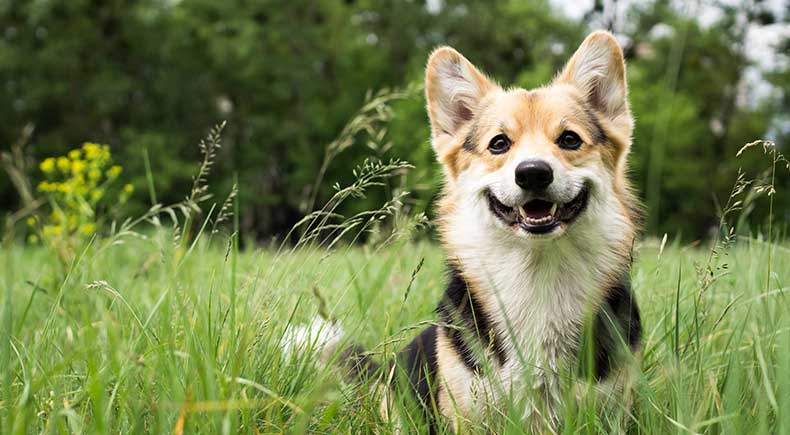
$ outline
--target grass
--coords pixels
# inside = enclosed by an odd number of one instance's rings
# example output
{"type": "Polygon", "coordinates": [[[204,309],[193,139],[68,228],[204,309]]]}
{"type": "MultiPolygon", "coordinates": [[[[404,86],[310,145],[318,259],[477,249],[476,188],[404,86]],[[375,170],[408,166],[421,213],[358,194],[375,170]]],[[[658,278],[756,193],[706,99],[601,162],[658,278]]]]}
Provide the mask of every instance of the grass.
{"type": "MultiPolygon", "coordinates": [[[[444,255],[436,244],[396,240],[386,244],[322,249],[308,247],[276,253],[274,249],[247,250],[236,254],[228,237],[204,238],[179,262],[169,229],[162,229],[147,240],[133,240],[100,252],[89,247],[64,273],[50,251],[12,244],[0,254],[8,287],[0,300],[10,317],[10,348],[1,362],[5,382],[0,404],[0,433],[390,433],[395,429],[379,419],[377,398],[344,387],[334,369],[320,366],[309,352],[283,354],[280,344],[287,325],[305,323],[317,313],[321,300],[354,339],[380,354],[392,353],[429,321],[445,281],[444,255]]],[[[645,241],[636,246],[633,282],[644,317],[644,351],[629,433],[790,433],[790,301],[785,293],[790,272],[789,247],[741,237],[728,248],[704,249],[645,241]],[[773,253],[768,277],[769,246],[773,253]]],[[[604,423],[589,409],[580,408],[565,415],[565,433],[604,433],[604,423]]],[[[497,433],[517,433],[519,429],[507,411],[488,428],[497,433]]],[[[405,433],[413,430],[407,417],[405,433]]]]}
{"type": "MultiPolygon", "coordinates": [[[[0,253],[5,289],[0,294],[0,434],[51,433],[204,433],[208,434],[311,433],[420,433],[425,429],[399,398],[401,429],[379,417],[380,398],[375,389],[348,387],[334,364],[320,364],[312,349],[283,352],[289,326],[306,324],[320,312],[337,319],[351,338],[382,359],[389,358],[435,318],[433,311],[445,287],[445,255],[435,243],[411,241],[426,217],[411,216],[400,200],[407,194],[397,188],[383,206],[344,218],[337,213],[340,203],[364,196],[369,187],[385,187],[410,164],[397,160],[368,159],[353,171],[356,182],[337,189],[325,206],[308,214],[293,230],[299,241],[292,247],[278,246],[240,250],[238,231],[228,235],[220,231],[223,220],[238,228],[237,184],[223,201],[207,206],[210,196],[207,178],[220,143],[221,124],[201,144],[202,162],[187,200],[168,206],[157,204],[150,169],[146,172],[152,206],[143,216],[115,225],[109,237],[94,239],[67,262],[52,249],[15,243],[13,232],[6,234],[0,253]],[[145,222],[152,224],[142,235],[136,227],[145,222]]],[[[632,408],[618,407],[602,415],[590,401],[571,406],[561,415],[563,433],[604,433],[626,420],[628,433],[790,433],[790,305],[786,293],[790,271],[790,245],[734,235],[726,221],[753,201],[752,193],[773,193],[773,182],[753,185],[741,178],[721,211],[723,236],[700,248],[645,239],[635,246],[632,282],[642,311],[644,344],[632,408]]],[[[509,397],[480,423],[463,427],[474,433],[524,433],[523,403],[509,397]]],[[[381,120],[373,115],[348,128],[352,137],[358,129],[376,131],[381,120]]],[[[784,157],[762,143],[773,159],[773,171],[784,157]]],[[[335,151],[325,153],[325,165],[332,161],[335,151]]]]}

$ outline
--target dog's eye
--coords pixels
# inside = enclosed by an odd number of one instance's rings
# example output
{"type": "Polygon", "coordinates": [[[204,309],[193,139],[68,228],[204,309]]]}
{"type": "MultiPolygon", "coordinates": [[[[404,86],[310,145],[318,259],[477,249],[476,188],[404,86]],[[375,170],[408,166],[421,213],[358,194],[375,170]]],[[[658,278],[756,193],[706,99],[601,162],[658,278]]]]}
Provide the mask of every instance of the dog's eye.
{"type": "Polygon", "coordinates": [[[504,153],[508,151],[511,145],[510,139],[504,134],[500,134],[492,138],[488,146],[489,151],[493,154],[500,154],[504,153]]]}
{"type": "Polygon", "coordinates": [[[571,150],[575,150],[579,148],[583,143],[579,135],[572,131],[565,130],[561,133],[556,142],[561,148],[571,150]]]}

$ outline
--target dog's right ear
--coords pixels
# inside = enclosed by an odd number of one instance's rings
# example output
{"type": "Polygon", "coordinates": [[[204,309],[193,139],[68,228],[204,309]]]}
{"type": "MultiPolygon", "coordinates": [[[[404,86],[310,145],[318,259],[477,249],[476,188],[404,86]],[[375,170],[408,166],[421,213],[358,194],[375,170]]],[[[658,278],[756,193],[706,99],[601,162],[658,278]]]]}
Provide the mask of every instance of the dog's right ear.
{"type": "Polygon", "coordinates": [[[472,119],[479,108],[480,102],[487,93],[496,87],[489,79],[457,51],[449,47],[439,47],[431,55],[427,63],[425,84],[428,114],[430,118],[434,143],[442,135],[454,136],[462,125],[472,119]]]}
{"type": "Polygon", "coordinates": [[[622,50],[614,36],[610,33],[605,31],[597,31],[588,36],[573,55],[555,81],[569,84],[577,88],[592,107],[618,126],[622,126],[629,135],[632,128],[632,121],[628,104],[627,94],[626,68],[622,50]]]}

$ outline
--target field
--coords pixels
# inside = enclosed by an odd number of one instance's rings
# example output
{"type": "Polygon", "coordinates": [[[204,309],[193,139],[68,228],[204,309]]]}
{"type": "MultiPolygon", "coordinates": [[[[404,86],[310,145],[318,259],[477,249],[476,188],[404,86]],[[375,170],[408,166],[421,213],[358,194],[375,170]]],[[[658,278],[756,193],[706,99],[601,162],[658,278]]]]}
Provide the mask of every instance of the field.
{"type": "MultiPolygon", "coordinates": [[[[10,244],[0,255],[4,267],[2,305],[5,315],[2,342],[12,344],[2,349],[3,387],[0,403],[0,433],[331,433],[393,433],[395,429],[378,418],[376,398],[345,387],[335,369],[320,366],[310,352],[282,353],[280,344],[288,324],[303,324],[321,309],[334,315],[353,338],[381,356],[392,352],[434,318],[432,311],[443,289],[445,265],[441,249],[433,243],[401,240],[330,249],[307,248],[277,251],[276,247],[236,251],[225,236],[205,237],[188,250],[177,252],[166,229],[141,240],[129,239],[124,245],[91,245],[68,266],[62,268],[49,250],[10,244]]],[[[646,239],[636,247],[633,282],[643,314],[645,343],[635,402],[629,418],[629,433],[790,433],[790,301],[785,293],[790,273],[790,250],[785,246],[739,237],[728,246],[692,247],[646,239]]],[[[592,410],[581,406],[565,415],[564,433],[602,433],[605,427],[592,410]]],[[[475,432],[520,433],[511,411],[475,432]]],[[[417,432],[409,418],[404,418],[404,433],[417,432]]]]}
{"type": "MultiPolygon", "coordinates": [[[[359,345],[387,369],[416,334],[437,322],[436,309],[448,280],[448,259],[439,242],[440,197],[461,212],[469,200],[485,201],[504,221],[533,222],[548,213],[569,224],[591,199],[615,197],[618,211],[593,220],[602,233],[615,236],[634,220],[640,231],[632,247],[631,283],[641,312],[642,346],[629,361],[635,383],[623,393],[595,394],[584,370],[596,362],[591,351],[566,364],[547,357],[559,376],[536,388],[529,346],[518,346],[525,379],[485,385],[503,394],[461,424],[463,434],[790,434],[790,195],[790,9],[788,1],[419,1],[81,1],[0,1],[0,169],[0,434],[431,434],[411,398],[396,394],[383,418],[381,404],[392,370],[381,370],[371,379],[348,379],[349,354],[335,351],[328,361],[313,336],[294,348],[295,334],[322,317],[346,332],[340,347],[359,345]],[[552,425],[540,425],[546,390],[565,396],[552,425]]],[[[513,318],[496,328],[503,342],[512,337],[513,318]]],[[[568,328],[538,324],[545,331],[568,333],[568,328]]],[[[541,346],[555,354],[564,351],[546,340],[541,346]]],[[[587,247],[596,238],[579,228],[587,247]]],[[[489,261],[503,261],[482,249],[489,261]]]]}

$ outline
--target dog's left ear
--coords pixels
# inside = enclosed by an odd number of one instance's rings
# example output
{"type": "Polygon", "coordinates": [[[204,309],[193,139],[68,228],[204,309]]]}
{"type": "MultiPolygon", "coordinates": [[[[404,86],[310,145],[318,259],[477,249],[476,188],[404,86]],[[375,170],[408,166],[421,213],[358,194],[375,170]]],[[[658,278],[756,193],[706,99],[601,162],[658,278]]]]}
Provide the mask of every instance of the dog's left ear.
{"type": "Polygon", "coordinates": [[[605,31],[597,31],[588,36],[573,55],[557,78],[555,83],[566,83],[574,86],[581,91],[590,105],[618,125],[624,121],[630,126],[630,115],[627,99],[627,89],[625,63],[621,48],[612,34],[605,31]]]}

